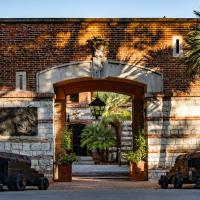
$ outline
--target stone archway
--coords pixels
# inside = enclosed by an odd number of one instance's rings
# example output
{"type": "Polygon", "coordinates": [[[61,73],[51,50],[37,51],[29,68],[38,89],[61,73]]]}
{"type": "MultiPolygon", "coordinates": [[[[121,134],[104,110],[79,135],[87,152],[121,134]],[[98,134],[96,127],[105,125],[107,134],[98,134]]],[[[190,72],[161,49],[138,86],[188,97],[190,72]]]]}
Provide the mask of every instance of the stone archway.
{"type": "Polygon", "coordinates": [[[144,127],[144,115],[145,95],[162,92],[163,88],[163,79],[162,74],[153,71],[140,66],[135,66],[126,63],[113,61],[108,61],[108,63],[104,69],[103,74],[104,74],[103,78],[92,78],[91,62],[77,62],[65,64],[48,69],[42,71],[37,74],[37,91],[40,93],[55,93],[54,110],[54,122],[55,153],[59,151],[60,142],[66,123],[66,106],[65,101],[66,95],[72,93],[88,91],[96,91],[98,90],[123,93],[134,97],[133,105],[134,109],[133,115],[134,127],[133,131],[136,133],[140,128],[144,127]]]}
{"type": "MultiPolygon", "coordinates": [[[[108,60],[108,64],[106,66],[103,70],[104,78],[110,77],[114,77],[123,78],[128,80],[132,80],[136,82],[145,84],[147,87],[146,93],[158,93],[163,91],[163,79],[162,74],[146,68],[142,66],[134,65],[122,62],[108,60]]],[[[37,83],[37,92],[42,93],[54,93],[54,89],[53,84],[57,83],[61,81],[73,79],[73,78],[92,77],[92,61],[83,61],[81,62],[73,62],[49,68],[45,70],[41,71],[36,75],[37,83]]]]}

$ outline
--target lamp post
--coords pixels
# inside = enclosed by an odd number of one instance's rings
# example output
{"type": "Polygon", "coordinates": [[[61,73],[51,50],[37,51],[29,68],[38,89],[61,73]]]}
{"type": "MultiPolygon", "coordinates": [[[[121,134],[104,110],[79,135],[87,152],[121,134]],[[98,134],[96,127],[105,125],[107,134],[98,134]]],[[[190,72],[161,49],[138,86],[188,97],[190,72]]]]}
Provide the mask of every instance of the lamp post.
{"type": "Polygon", "coordinates": [[[95,100],[92,101],[89,105],[92,115],[93,116],[94,116],[97,121],[99,117],[102,116],[103,113],[106,105],[101,99],[97,96],[95,100]]]}

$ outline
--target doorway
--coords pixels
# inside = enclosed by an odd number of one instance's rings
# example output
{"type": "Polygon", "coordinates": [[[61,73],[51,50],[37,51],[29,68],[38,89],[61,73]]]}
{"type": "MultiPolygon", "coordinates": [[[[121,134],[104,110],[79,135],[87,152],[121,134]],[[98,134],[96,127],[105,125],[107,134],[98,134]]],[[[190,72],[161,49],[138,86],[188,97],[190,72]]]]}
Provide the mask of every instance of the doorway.
{"type": "Polygon", "coordinates": [[[77,124],[69,124],[68,127],[72,132],[73,134],[73,152],[77,154],[75,155],[82,156],[87,156],[87,151],[86,147],[81,147],[81,135],[83,130],[85,126],[86,125],[79,123],[75,123],[77,124]]]}

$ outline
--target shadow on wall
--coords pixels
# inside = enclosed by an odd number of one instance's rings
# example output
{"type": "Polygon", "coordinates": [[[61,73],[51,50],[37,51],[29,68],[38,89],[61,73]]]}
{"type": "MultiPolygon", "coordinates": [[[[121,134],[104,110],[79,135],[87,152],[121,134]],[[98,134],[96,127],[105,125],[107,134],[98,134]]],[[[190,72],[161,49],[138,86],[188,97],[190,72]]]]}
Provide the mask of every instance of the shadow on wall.
{"type": "Polygon", "coordinates": [[[200,103],[200,99],[193,99],[196,97],[185,97],[195,90],[192,87],[195,83],[198,84],[198,80],[186,77],[185,71],[185,67],[178,59],[172,57],[172,49],[170,47],[154,51],[149,51],[149,55],[145,57],[145,65],[148,67],[155,67],[160,68],[163,74],[164,84],[164,92],[165,96],[161,95],[157,97],[151,99],[151,106],[148,112],[147,117],[150,122],[149,130],[150,144],[151,145],[150,150],[151,156],[156,155],[149,160],[159,163],[154,165],[152,161],[151,167],[155,169],[164,169],[168,170],[174,163],[177,156],[181,154],[194,152],[200,150],[199,132],[198,131],[200,125],[199,114],[196,110],[199,110],[200,103]],[[173,95],[180,95],[180,97],[170,97],[173,95]],[[174,69],[177,65],[179,68],[174,69]]]}
{"type": "MultiPolygon", "coordinates": [[[[110,42],[107,51],[108,59],[119,61],[129,62],[131,64],[138,64],[142,62],[144,63],[144,56],[149,54],[152,49],[152,53],[161,46],[164,46],[162,38],[166,37],[167,38],[172,37],[172,35],[165,35],[170,33],[170,31],[178,34],[182,34],[182,26],[177,24],[174,28],[170,26],[170,23],[158,23],[146,22],[142,24],[138,23],[103,22],[99,23],[94,22],[83,22],[69,23],[62,24],[40,23],[21,25],[16,30],[15,25],[10,25],[8,32],[5,32],[3,36],[6,42],[3,42],[0,50],[0,63],[2,66],[6,66],[7,74],[11,73],[11,81],[15,83],[15,77],[14,73],[17,65],[27,72],[27,76],[28,90],[35,90],[35,80],[36,74],[32,69],[33,65],[37,72],[51,67],[59,65],[62,63],[68,63],[72,61],[80,61],[91,60],[91,53],[87,45],[87,40],[96,37],[101,37],[106,39],[110,42]],[[13,58],[15,58],[15,65],[13,65],[13,58]],[[12,30],[12,37],[10,37],[11,32],[12,30]],[[20,58],[22,54],[24,58],[20,58]]],[[[2,74],[2,81],[6,81],[6,74],[2,74]]],[[[148,67],[155,69],[156,67],[152,65],[147,66],[148,67]]],[[[160,66],[158,66],[157,70],[162,70],[160,66]]]]}
{"type": "MultiPolygon", "coordinates": [[[[164,93],[170,95],[174,93],[182,93],[186,94],[190,92],[191,87],[194,80],[190,79],[185,76],[185,67],[178,62],[177,58],[172,57],[172,48],[170,44],[173,33],[182,35],[184,33],[182,25],[176,25],[175,28],[170,27],[170,23],[167,25],[153,24],[151,28],[148,23],[142,25],[134,23],[121,23],[117,22],[113,23],[101,23],[93,24],[85,22],[80,22],[77,26],[73,27],[73,24],[67,23],[65,25],[65,31],[56,31],[61,29],[60,25],[56,24],[53,24],[54,28],[50,28],[48,24],[27,24],[20,29],[16,29],[12,39],[9,39],[7,44],[2,44],[3,52],[0,56],[0,63],[9,69],[15,71],[15,67],[11,61],[15,58],[16,65],[27,71],[28,90],[35,90],[35,72],[32,71],[32,65],[38,71],[58,65],[72,61],[80,61],[91,60],[91,53],[87,45],[87,40],[99,36],[109,40],[109,45],[107,51],[108,59],[127,62],[133,65],[140,65],[157,71],[163,74],[164,82],[164,93]],[[24,40],[24,32],[26,32],[26,36],[30,40],[24,40]],[[170,38],[165,44],[162,38],[170,38]],[[38,27],[42,29],[42,33],[37,31],[38,27]],[[19,56],[23,55],[23,63],[19,56]],[[108,33],[104,30],[109,30],[109,33],[108,33]],[[20,42],[16,43],[15,44],[15,40],[20,42]],[[179,67],[174,70],[177,65],[179,67]],[[38,59],[41,62],[38,64],[38,59]]],[[[166,152],[168,143],[166,143],[167,135],[172,134],[171,135],[167,142],[174,144],[173,133],[178,128],[177,132],[179,136],[185,131],[184,127],[188,126],[188,121],[184,119],[180,122],[184,124],[182,129],[180,125],[172,125],[175,126],[171,129],[171,124],[170,117],[172,117],[172,98],[162,98],[161,111],[158,117],[165,117],[161,122],[160,129],[160,143],[162,146],[159,153],[164,152],[164,154],[160,154],[159,163],[163,160],[166,162],[166,152]]],[[[6,74],[2,77],[2,81],[6,81],[6,74]]],[[[5,96],[7,91],[0,94],[0,97],[5,96]]],[[[12,78],[13,84],[15,80],[14,74],[12,78]]],[[[158,105],[156,109],[160,109],[160,105],[158,105]]]]}

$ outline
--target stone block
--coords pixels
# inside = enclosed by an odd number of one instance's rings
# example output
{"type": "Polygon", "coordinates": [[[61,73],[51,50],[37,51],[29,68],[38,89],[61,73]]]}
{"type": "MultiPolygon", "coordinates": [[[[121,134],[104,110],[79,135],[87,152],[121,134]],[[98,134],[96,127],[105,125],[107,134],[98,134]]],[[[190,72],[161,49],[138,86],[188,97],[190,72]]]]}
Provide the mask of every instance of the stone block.
{"type": "Polygon", "coordinates": [[[5,149],[5,143],[4,142],[0,142],[0,151],[4,151],[5,149]]]}
{"type": "Polygon", "coordinates": [[[30,149],[31,144],[29,143],[23,143],[23,150],[25,151],[29,151],[30,149]]]}
{"type": "Polygon", "coordinates": [[[42,151],[46,151],[50,150],[51,147],[50,143],[41,143],[41,149],[42,151]]]}
{"type": "Polygon", "coordinates": [[[31,146],[31,150],[33,151],[37,151],[41,150],[42,146],[41,147],[41,143],[32,143],[31,146]]]}
{"type": "Polygon", "coordinates": [[[148,140],[148,144],[151,145],[160,145],[160,139],[158,138],[149,138],[148,140]]]}
{"type": "Polygon", "coordinates": [[[19,154],[23,155],[32,156],[31,151],[27,151],[23,150],[19,152],[21,153],[19,154]]]}
{"type": "Polygon", "coordinates": [[[9,142],[5,142],[5,148],[6,152],[7,150],[11,150],[11,143],[9,142]]]}
{"type": "Polygon", "coordinates": [[[34,166],[38,166],[39,164],[38,160],[33,159],[32,161],[31,159],[31,165],[34,166]]]}
{"type": "Polygon", "coordinates": [[[23,149],[22,144],[23,143],[11,143],[12,145],[12,149],[15,150],[22,150],[23,149]]]}

